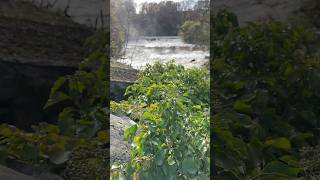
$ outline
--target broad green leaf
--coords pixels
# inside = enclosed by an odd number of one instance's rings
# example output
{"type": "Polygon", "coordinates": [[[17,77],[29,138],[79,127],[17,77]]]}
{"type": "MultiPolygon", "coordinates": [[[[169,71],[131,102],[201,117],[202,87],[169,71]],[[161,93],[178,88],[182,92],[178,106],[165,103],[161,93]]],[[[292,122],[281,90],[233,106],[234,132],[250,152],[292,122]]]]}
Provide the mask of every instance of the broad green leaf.
{"type": "Polygon", "coordinates": [[[58,92],[59,90],[66,81],[68,79],[64,77],[61,77],[57,80],[56,81],[53,86],[51,90],[51,95],[52,95],[58,92]]]}
{"type": "Polygon", "coordinates": [[[199,180],[209,180],[209,176],[205,174],[201,174],[199,177],[199,180]]]}
{"type": "Polygon", "coordinates": [[[289,140],[286,138],[285,138],[281,137],[283,138],[279,138],[268,140],[265,142],[266,145],[271,146],[275,148],[286,150],[287,150],[291,149],[291,145],[289,140]]]}
{"type": "Polygon", "coordinates": [[[125,130],[124,135],[124,139],[129,142],[131,142],[133,137],[134,137],[136,132],[138,128],[138,126],[136,125],[134,125],[130,127],[125,130]]]}
{"type": "Polygon", "coordinates": [[[175,164],[176,163],[172,155],[170,155],[167,159],[168,164],[171,165],[175,164]]]}
{"type": "Polygon", "coordinates": [[[290,166],[295,167],[299,167],[299,163],[296,159],[295,157],[287,155],[285,155],[281,157],[278,159],[284,162],[290,166]]]}
{"type": "Polygon", "coordinates": [[[286,68],[284,73],[285,77],[289,77],[294,71],[294,69],[292,64],[288,64],[286,68]]]}
{"type": "Polygon", "coordinates": [[[157,117],[151,113],[147,111],[143,113],[143,116],[150,120],[155,120],[157,117]]]}
{"type": "Polygon", "coordinates": [[[70,97],[64,93],[62,92],[57,92],[55,93],[51,96],[50,97],[44,107],[44,109],[48,109],[47,108],[56,104],[63,101],[70,99],[70,97]]]}
{"type": "Polygon", "coordinates": [[[233,106],[233,107],[237,112],[244,113],[251,113],[251,105],[245,100],[239,100],[235,102],[233,106]]]}
{"type": "Polygon", "coordinates": [[[162,166],[162,165],[166,158],[165,159],[167,152],[167,150],[161,150],[157,155],[155,158],[155,161],[158,166],[162,166]]]}
{"type": "Polygon", "coordinates": [[[191,174],[196,174],[198,170],[197,169],[197,165],[195,159],[196,158],[190,157],[185,159],[182,162],[182,169],[187,172],[191,174]]]}
{"type": "Polygon", "coordinates": [[[281,162],[277,161],[273,161],[269,163],[268,163],[263,170],[263,172],[268,173],[277,173],[285,175],[292,177],[297,177],[297,176],[301,171],[301,169],[293,167],[291,167],[281,162]]]}

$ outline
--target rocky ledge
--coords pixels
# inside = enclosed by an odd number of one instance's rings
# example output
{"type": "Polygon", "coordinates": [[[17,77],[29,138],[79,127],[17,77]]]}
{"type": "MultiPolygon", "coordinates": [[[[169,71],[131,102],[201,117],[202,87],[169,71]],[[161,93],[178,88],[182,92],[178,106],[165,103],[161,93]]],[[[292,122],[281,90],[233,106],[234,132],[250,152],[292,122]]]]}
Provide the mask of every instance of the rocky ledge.
{"type": "Polygon", "coordinates": [[[121,117],[111,114],[110,115],[110,161],[111,165],[117,163],[126,163],[130,156],[130,151],[131,149],[130,144],[124,141],[124,130],[129,127],[135,124],[137,124],[136,123],[127,117],[121,117]]]}
{"type": "Polygon", "coordinates": [[[36,179],[29,176],[23,174],[8,168],[0,165],[0,175],[1,179],[8,180],[34,180],[36,179]]]}

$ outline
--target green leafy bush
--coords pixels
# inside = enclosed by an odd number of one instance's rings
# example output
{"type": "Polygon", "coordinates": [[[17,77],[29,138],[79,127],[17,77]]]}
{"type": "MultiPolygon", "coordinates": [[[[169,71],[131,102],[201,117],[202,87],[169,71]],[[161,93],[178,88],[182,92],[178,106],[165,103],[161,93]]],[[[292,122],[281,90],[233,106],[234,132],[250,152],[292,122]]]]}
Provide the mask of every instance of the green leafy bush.
{"type": "Polygon", "coordinates": [[[130,117],[130,119],[137,121],[141,118],[145,110],[145,104],[138,104],[140,105],[135,104],[131,104],[127,101],[121,101],[120,103],[112,101],[110,103],[110,110],[114,113],[116,114],[130,117]]]}
{"type": "Polygon", "coordinates": [[[272,21],[268,21],[251,23],[244,27],[238,27],[235,16],[224,11],[216,18],[213,28],[217,36],[212,42],[213,54],[211,64],[213,86],[211,89],[215,95],[214,99],[221,104],[213,107],[212,127],[211,131],[213,146],[213,159],[211,173],[218,179],[292,179],[305,176],[303,170],[299,165],[299,149],[305,146],[318,144],[320,120],[319,104],[320,70],[319,58],[312,56],[309,46],[314,37],[313,33],[306,31],[304,27],[294,26],[272,21]]]}
{"type": "MultiPolygon", "coordinates": [[[[145,179],[188,179],[192,178],[205,179],[209,179],[209,79],[209,75],[207,70],[195,69],[185,69],[172,63],[163,65],[157,64],[148,67],[140,74],[136,84],[129,86],[126,93],[130,96],[128,102],[132,104],[145,104],[146,108],[138,124],[131,127],[125,131],[125,139],[133,144],[130,161],[126,164],[126,171],[120,175],[129,178],[135,177],[145,179]]],[[[119,170],[113,173],[114,179],[119,178],[119,170]]]]}
{"type": "Polygon", "coordinates": [[[180,34],[185,42],[193,44],[204,45],[208,46],[209,44],[210,36],[210,28],[209,23],[205,22],[197,21],[193,21],[187,20],[189,21],[185,21],[181,27],[180,30],[179,34],[180,34]]]}

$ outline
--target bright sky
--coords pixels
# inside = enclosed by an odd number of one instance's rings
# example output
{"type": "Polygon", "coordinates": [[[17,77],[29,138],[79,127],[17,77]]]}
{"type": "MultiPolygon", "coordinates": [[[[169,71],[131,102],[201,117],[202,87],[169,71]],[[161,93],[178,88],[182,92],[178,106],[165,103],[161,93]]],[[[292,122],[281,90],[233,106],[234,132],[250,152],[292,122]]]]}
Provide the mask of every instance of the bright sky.
{"type": "Polygon", "coordinates": [[[140,10],[140,5],[145,2],[149,2],[149,3],[153,2],[157,2],[158,3],[162,1],[169,1],[180,2],[184,0],[134,0],[134,1],[137,5],[137,10],[140,10]]]}
{"type": "MultiPolygon", "coordinates": [[[[140,4],[144,2],[157,2],[166,1],[164,0],[133,0],[138,4],[140,4]]],[[[172,0],[170,1],[179,2],[183,0],[181,0],[172,0]]]]}

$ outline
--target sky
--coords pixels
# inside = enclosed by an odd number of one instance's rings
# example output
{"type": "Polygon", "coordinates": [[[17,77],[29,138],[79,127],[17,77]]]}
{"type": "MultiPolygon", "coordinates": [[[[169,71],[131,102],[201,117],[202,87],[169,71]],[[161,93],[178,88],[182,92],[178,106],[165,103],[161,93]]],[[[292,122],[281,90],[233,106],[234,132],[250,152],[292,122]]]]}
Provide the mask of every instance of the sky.
{"type": "MultiPolygon", "coordinates": [[[[136,2],[134,3],[140,4],[144,2],[157,2],[157,3],[162,1],[166,1],[164,0],[133,0],[136,2]]],[[[170,1],[179,2],[183,0],[181,0],[172,0],[170,1]]]]}
{"type": "Polygon", "coordinates": [[[134,0],[134,1],[137,5],[137,11],[141,10],[140,9],[140,5],[145,2],[149,2],[149,3],[153,2],[157,2],[158,3],[162,1],[169,1],[180,2],[184,0],[134,0]]]}

